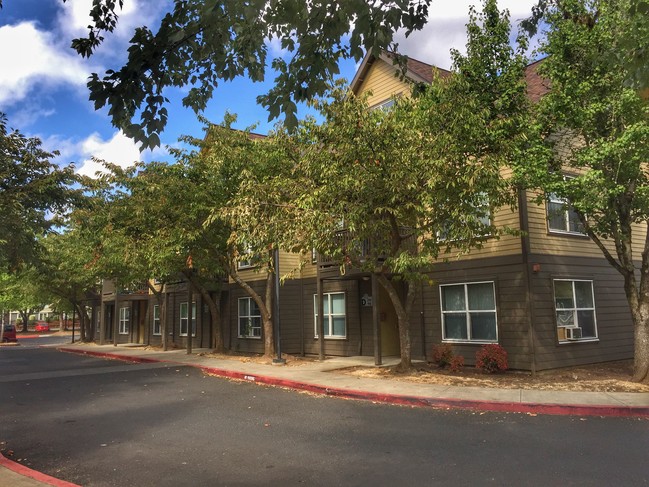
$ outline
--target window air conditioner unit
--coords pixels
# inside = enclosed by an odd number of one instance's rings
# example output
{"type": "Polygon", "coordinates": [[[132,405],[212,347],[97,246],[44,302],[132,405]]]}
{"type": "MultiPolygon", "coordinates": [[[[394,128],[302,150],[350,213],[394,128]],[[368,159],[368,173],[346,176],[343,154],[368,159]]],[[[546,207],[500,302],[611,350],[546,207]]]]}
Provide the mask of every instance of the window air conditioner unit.
{"type": "Polygon", "coordinates": [[[574,327],[570,328],[565,328],[566,334],[566,338],[569,340],[577,340],[582,338],[582,328],[578,327],[574,327]]]}

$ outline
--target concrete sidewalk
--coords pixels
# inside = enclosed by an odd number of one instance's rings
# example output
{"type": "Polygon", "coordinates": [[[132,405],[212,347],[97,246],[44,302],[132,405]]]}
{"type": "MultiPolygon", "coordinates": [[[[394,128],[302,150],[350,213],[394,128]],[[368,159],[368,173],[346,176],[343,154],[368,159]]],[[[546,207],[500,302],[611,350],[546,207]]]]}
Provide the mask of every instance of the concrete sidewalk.
{"type": "MultiPolygon", "coordinates": [[[[124,346],[76,344],[57,348],[62,351],[136,362],[160,362],[197,367],[210,374],[264,384],[285,387],[347,398],[362,399],[387,403],[445,408],[458,407],[467,409],[527,413],[649,417],[649,393],[581,392],[530,390],[520,389],[501,389],[423,384],[385,379],[362,378],[349,375],[329,373],[334,370],[354,366],[373,366],[373,357],[343,357],[329,358],[322,362],[316,361],[294,366],[279,366],[240,361],[235,359],[221,359],[207,356],[209,349],[195,349],[193,354],[187,355],[185,350],[155,351],[133,346],[124,346]]],[[[384,361],[386,366],[398,363],[398,358],[384,361]]]]}
{"type": "MultiPolygon", "coordinates": [[[[206,356],[210,350],[195,349],[193,354],[187,355],[185,350],[173,350],[162,352],[135,346],[126,346],[75,344],[57,348],[62,351],[112,359],[143,363],[158,362],[196,367],[209,374],[234,379],[313,392],[332,396],[402,405],[442,408],[459,408],[486,411],[589,416],[649,417],[649,393],[585,392],[549,391],[517,389],[498,389],[411,383],[386,379],[359,378],[350,375],[330,373],[334,370],[358,365],[373,366],[373,357],[341,357],[289,366],[268,365],[231,359],[222,359],[206,356]]],[[[71,487],[75,485],[46,476],[0,456],[0,484],[21,487],[44,485],[71,487]]],[[[396,364],[398,359],[384,361],[386,365],[396,364]]]]}

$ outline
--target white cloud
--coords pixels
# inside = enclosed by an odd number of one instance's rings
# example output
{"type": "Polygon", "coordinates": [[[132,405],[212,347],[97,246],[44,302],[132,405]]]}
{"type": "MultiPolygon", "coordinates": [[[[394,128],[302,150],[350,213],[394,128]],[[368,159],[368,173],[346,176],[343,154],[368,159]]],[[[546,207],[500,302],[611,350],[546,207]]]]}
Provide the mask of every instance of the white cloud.
{"type": "MultiPolygon", "coordinates": [[[[93,0],[70,0],[60,4],[60,13],[58,18],[59,30],[69,39],[87,35],[88,31],[88,26],[93,22],[89,14],[92,7],[93,0]]],[[[117,34],[126,29],[130,29],[134,24],[143,20],[140,15],[132,15],[137,12],[141,12],[140,2],[135,0],[125,2],[122,11],[117,7],[118,20],[118,24],[114,34],[117,34]]]]}
{"type": "Polygon", "coordinates": [[[97,172],[103,172],[102,164],[93,159],[106,161],[124,168],[131,166],[142,158],[138,148],[132,139],[128,138],[119,130],[109,140],[104,140],[98,133],[94,133],[82,140],[77,142],[67,139],[61,139],[55,136],[45,140],[43,146],[49,150],[56,149],[60,152],[59,160],[66,163],[71,159],[76,159],[82,161],[76,164],[78,174],[95,177],[97,172]]]}
{"type": "MultiPolygon", "coordinates": [[[[111,59],[111,64],[125,62],[127,53],[128,43],[132,37],[136,27],[147,26],[153,30],[158,26],[162,15],[173,8],[173,4],[168,0],[159,0],[154,2],[139,0],[127,0],[121,10],[117,7],[116,11],[118,18],[116,27],[112,33],[101,33],[105,39],[95,51],[93,58],[99,58],[103,60],[111,59]]],[[[68,43],[75,38],[88,36],[88,27],[92,22],[89,13],[91,9],[93,0],[68,0],[64,3],[59,2],[59,13],[57,17],[57,30],[68,43]]],[[[101,74],[104,70],[94,70],[101,74]]]]}
{"type": "MultiPolygon", "coordinates": [[[[399,44],[399,51],[413,58],[444,68],[449,68],[451,63],[450,49],[454,48],[465,53],[466,35],[466,26],[470,4],[475,6],[479,11],[483,4],[478,0],[433,0],[429,10],[429,21],[421,31],[413,33],[408,39],[402,31],[394,37],[399,44]]],[[[498,5],[500,10],[508,9],[510,13],[510,19],[515,33],[519,22],[530,15],[532,5],[536,4],[538,0],[499,0],[498,5]]]]}
{"type": "Polygon", "coordinates": [[[11,105],[24,99],[37,84],[42,83],[49,85],[71,84],[77,87],[85,86],[88,73],[88,68],[84,66],[81,59],[71,52],[67,53],[57,48],[54,36],[50,33],[39,31],[33,22],[25,22],[15,25],[7,25],[0,27],[0,46],[11,46],[11,48],[0,49],[0,64],[3,68],[0,72],[0,107],[11,105]]]}

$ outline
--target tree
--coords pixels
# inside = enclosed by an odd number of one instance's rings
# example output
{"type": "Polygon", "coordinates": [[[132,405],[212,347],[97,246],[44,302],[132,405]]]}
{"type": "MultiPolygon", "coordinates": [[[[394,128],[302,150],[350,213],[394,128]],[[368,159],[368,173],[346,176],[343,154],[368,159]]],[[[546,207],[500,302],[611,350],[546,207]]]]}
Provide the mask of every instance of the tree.
{"type": "MultiPolygon", "coordinates": [[[[626,83],[641,91],[649,90],[649,49],[645,40],[649,37],[649,0],[630,0],[621,6],[633,21],[626,27],[630,35],[620,45],[621,49],[615,52],[608,52],[609,58],[605,58],[612,70],[619,61],[626,65],[626,83]]],[[[546,15],[559,12],[565,19],[584,26],[592,27],[597,21],[600,14],[597,1],[582,1],[584,6],[589,5],[589,7],[576,14],[571,3],[563,0],[538,0],[537,4],[532,9],[532,15],[521,22],[521,26],[532,36],[537,34],[539,25],[546,15]]]]}
{"type": "Polygon", "coordinates": [[[17,131],[8,131],[6,118],[0,112],[0,268],[4,270],[15,271],[36,261],[41,250],[38,238],[48,231],[58,222],[57,217],[67,211],[80,194],[70,187],[76,180],[72,166],[58,167],[50,159],[58,154],[42,151],[40,139],[34,138],[27,138],[17,131]]]}
{"type": "Polygon", "coordinates": [[[223,269],[251,298],[260,310],[263,327],[264,354],[268,359],[275,355],[274,325],[276,321],[274,308],[277,273],[274,256],[280,250],[292,251],[296,241],[289,230],[295,226],[288,211],[289,194],[282,190],[280,183],[284,186],[292,181],[291,161],[274,135],[262,139],[246,131],[232,130],[231,125],[235,118],[228,116],[222,126],[210,126],[201,155],[210,172],[216,175],[209,193],[220,195],[218,203],[214,207],[206,225],[225,231],[227,236],[225,253],[221,256],[223,269]],[[264,275],[265,285],[264,296],[260,295],[239,273],[242,263],[264,275]]]}
{"type": "Polygon", "coordinates": [[[42,259],[33,269],[32,278],[37,286],[50,296],[48,303],[55,305],[56,309],[61,309],[71,307],[79,317],[81,341],[88,341],[93,339],[94,329],[87,311],[87,303],[101,300],[101,277],[91,265],[95,257],[92,241],[86,238],[81,228],[77,227],[66,228],[62,233],[51,233],[44,238],[43,245],[46,251],[42,259]]]}
{"type": "Polygon", "coordinates": [[[34,268],[28,268],[11,274],[0,274],[0,305],[3,309],[14,310],[18,311],[22,325],[22,332],[28,332],[29,316],[43,308],[49,301],[49,296],[38,284],[34,276],[34,268]]]}
{"type": "MultiPolygon", "coordinates": [[[[91,219],[84,219],[85,224],[96,237],[96,259],[94,264],[106,278],[113,278],[122,286],[146,282],[150,290],[155,296],[161,311],[163,346],[166,350],[166,306],[163,295],[167,283],[184,278],[195,291],[200,293],[210,310],[213,348],[219,352],[224,351],[220,311],[220,285],[224,274],[218,261],[212,258],[214,247],[218,256],[224,247],[218,243],[224,239],[203,225],[213,207],[208,181],[212,175],[199,162],[197,151],[172,150],[177,162],[170,164],[162,163],[138,164],[127,170],[105,163],[107,170],[95,188],[96,208],[91,219]],[[151,282],[154,278],[159,282],[156,286],[151,282]],[[217,292],[216,299],[212,294],[212,290],[217,292]]],[[[196,142],[187,137],[186,142],[196,142]]]]}
{"type": "Polygon", "coordinates": [[[521,149],[526,121],[523,44],[516,51],[509,46],[510,25],[507,13],[499,12],[495,1],[487,0],[481,14],[471,9],[466,57],[454,52],[454,72],[435,79],[430,87],[421,87],[414,98],[397,100],[390,111],[369,110],[365,99],[359,99],[339,89],[332,93],[333,100],[316,103],[326,121],[321,124],[309,119],[295,133],[300,145],[292,152],[299,155],[302,192],[297,200],[304,214],[298,219],[306,236],[304,250],[311,246],[343,265],[349,264],[374,274],[391,299],[398,317],[402,370],[411,367],[409,318],[420,282],[428,280],[428,273],[443,252],[466,253],[491,237],[497,238],[505,229],[495,227],[490,217],[492,208],[515,204],[515,190],[502,175],[502,170],[521,149]],[[403,281],[405,296],[401,295],[394,283],[403,281]]]}
{"type": "MultiPolygon", "coordinates": [[[[252,0],[247,2],[228,0],[222,2],[197,0],[174,0],[173,9],[166,14],[156,28],[138,27],[133,34],[127,62],[122,68],[107,71],[103,78],[94,73],[88,83],[91,99],[98,109],[108,104],[113,124],[142,143],[144,148],[159,145],[159,135],[166,125],[167,115],[164,88],[189,86],[190,90],[182,102],[198,112],[203,110],[219,83],[244,75],[256,82],[262,81],[271,65],[276,72],[275,87],[259,99],[273,119],[283,112],[288,126],[296,125],[296,104],[324,93],[327,81],[339,72],[338,62],[343,59],[360,60],[364,51],[379,52],[384,49],[397,47],[393,44],[394,32],[404,28],[407,34],[422,28],[427,19],[430,0],[396,0],[391,2],[356,0],[317,2],[252,0]],[[268,43],[276,38],[288,55],[269,60],[268,43]],[[132,120],[139,115],[139,123],[132,120]]],[[[73,40],[72,46],[81,56],[90,56],[108,33],[114,30],[124,0],[94,0],[91,12],[92,21],[87,37],[73,40]]]]}
{"type": "Polygon", "coordinates": [[[547,56],[539,68],[539,74],[550,82],[551,90],[538,105],[536,130],[530,138],[532,142],[530,156],[517,168],[522,180],[529,186],[565,199],[576,212],[586,233],[601,250],[607,260],[621,275],[635,330],[634,380],[649,381],[649,232],[649,178],[647,172],[649,157],[649,105],[646,96],[631,83],[633,64],[629,62],[633,54],[627,46],[646,46],[646,36],[637,37],[640,11],[632,11],[630,0],[565,0],[545,12],[543,20],[548,26],[547,37],[539,50],[547,56]],[[590,18],[593,22],[575,22],[574,18],[590,18]],[[634,245],[643,248],[639,256],[634,252],[634,245]]]}

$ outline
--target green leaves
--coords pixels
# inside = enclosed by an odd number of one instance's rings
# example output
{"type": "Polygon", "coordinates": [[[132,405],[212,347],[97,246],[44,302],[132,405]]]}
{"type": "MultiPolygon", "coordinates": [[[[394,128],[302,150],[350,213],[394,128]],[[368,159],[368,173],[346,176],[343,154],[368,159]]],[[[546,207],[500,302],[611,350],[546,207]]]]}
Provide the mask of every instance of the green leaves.
{"type": "Polygon", "coordinates": [[[80,201],[82,194],[71,186],[77,182],[72,166],[60,167],[53,164],[50,159],[58,154],[42,151],[40,139],[26,137],[17,131],[8,130],[6,118],[0,112],[0,234],[0,268],[13,271],[36,261],[40,253],[39,238],[59,222],[60,217],[67,213],[72,205],[80,201]]]}
{"type": "MultiPolygon", "coordinates": [[[[263,81],[266,69],[270,64],[278,70],[274,87],[257,101],[267,108],[272,119],[285,114],[284,124],[290,129],[297,126],[296,105],[326,93],[328,81],[339,72],[338,64],[341,59],[360,59],[364,52],[394,48],[393,37],[397,29],[405,29],[406,35],[423,27],[428,16],[429,0],[398,0],[390,3],[353,0],[309,3],[293,1],[268,2],[260,0],[245,2],[230,0],[219,2],[196,0],[175,0],[173,8],[154,30],[144,26],[135,30],[128,52],[128,60],[121,69],[107,71],[101,78],[94,73],[87,84],[96,109],[108,105],[112,123],[142,144],[141,148],[151,148],[160,142],[153,135],[159,136],[166,124],[166,117],[159,114],[166,101],[157,98],[166,88],[193,85],[182,102],[200,114],[220,82],[244,75],[255,82],[263,81]],[[267,45],[270,38],[277,38],[287,53],[273,60],[267,60],[267,45]]],[[[103,35],[114,30],[117,20],[116,9],[122,7],[122,0],[93,0],[91,14],[93,21],[86,38],[75,39],[71,46],[82,56],[89,57],[103,40],[103,35]]]]}

